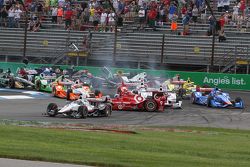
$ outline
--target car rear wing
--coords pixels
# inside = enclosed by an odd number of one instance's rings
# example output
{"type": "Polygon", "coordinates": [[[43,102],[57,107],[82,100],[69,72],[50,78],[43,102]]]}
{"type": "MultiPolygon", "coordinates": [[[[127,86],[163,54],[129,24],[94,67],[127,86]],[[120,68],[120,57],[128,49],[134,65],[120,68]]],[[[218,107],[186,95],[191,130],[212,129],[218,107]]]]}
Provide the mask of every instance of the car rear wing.
{"type": "Polygon", "coordinates": [[[197,92],[210,92],[215,88],[202,88],[197,86],[196,89],[197,92]]]}
{"type": "Polygon", "coordinates": [[[170,81],[171,84],[179,85],[183,85],[186,81],[182,80],[178,81],[170,81]]]}

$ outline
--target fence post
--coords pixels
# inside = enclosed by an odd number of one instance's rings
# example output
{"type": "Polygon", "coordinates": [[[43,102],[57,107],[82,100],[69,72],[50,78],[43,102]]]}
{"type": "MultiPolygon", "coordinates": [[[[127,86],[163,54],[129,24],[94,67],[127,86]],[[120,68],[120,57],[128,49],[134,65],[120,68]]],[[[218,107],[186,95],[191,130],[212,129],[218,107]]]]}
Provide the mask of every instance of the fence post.
{"type": "Polygon", "coordinates": [[[165,32],[162,37],[162,41],[161,54],[161,64],[163,64],[164,53],[165,39],[165,32]]]}

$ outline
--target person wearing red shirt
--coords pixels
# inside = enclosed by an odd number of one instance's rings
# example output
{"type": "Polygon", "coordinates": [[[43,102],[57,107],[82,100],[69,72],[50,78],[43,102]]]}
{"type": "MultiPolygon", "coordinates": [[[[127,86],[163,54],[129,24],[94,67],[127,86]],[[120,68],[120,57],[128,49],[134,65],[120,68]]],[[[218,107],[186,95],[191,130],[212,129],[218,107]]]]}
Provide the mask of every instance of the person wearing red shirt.
{"type": "Polygon", "coordinates": [[[148,18],[149,24],[150,27],[154,27],[155,25],[155,21],[157,16],[157,12],[155,8],[154,8],[150,10],[148,14],[148,18]]]}
{"type": "Polygon", "coordinates": [[[65,29],[69,29],[71,26],[71,25],[72,19],[71,21],[73,14],[73,12],[70,7],[68,7],[64,14],[65,22],[65,29]]]}

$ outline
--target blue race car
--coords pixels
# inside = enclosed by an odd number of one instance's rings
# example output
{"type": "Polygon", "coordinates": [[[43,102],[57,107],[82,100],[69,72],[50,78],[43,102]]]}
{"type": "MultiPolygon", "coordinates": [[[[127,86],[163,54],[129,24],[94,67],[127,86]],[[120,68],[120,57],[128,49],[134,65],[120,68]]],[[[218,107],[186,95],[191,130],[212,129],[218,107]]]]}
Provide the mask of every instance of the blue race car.
{"type": "Polygon", "coordinates": [[[229,107],[234,108],[238,108],[242,109],[244,108],[244,104],[242,99],[239,97],[237,97],[234,101],[232,100],[231,99],[228,93],[222,92],[220,89],[216,88],[200,88],[196,90],[198,91],[193,92],[191,96],[191,101],[194,105],[195,104],[205,105],[209,107],[221,108],[225,108],[229,107]]]}

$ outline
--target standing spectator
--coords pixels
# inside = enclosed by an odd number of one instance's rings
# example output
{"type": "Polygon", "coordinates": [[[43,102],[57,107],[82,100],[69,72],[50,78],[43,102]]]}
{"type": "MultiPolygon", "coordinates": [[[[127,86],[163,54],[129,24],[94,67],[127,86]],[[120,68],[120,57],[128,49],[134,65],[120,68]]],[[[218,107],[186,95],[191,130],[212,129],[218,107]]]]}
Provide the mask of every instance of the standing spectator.
{"type": "Polygon", "coordinates": [[[181,14],[182,20],[184,17],[187,13],[187,9],[186,5],[182,5],[184,6],[181,8],[181,14]]]}
{"type": "Polygon", "coordinates": [[[237,20],[237,30],[240,31],[242,30],[242,26],[243,22],[244,19],[242,14],[239,14],[237,20]]]}
{"type": "Polygon", "coordinates": [[[177,6],[176,8],[175,4],[172,3],[169,8],[169,13],[168,18],[171,22],[174,12],[175,14],[177,10],[177,6]]]}
{"type": "Polygon", "coordinates": [[[201,10],[201,19],[202,23],[206,23],[207,17],[206,19],[207,15],[207,6],[204,4],[201,10]]]}
{"type": "Polygon", "coordinates": [[[63,10],[63,9],[60,5],[57,11],[57,22],[58,24],[62,24],[63,10]]]}
{"type": "Polygon", "coordinates": [[[101,14],[100,23],[101,23],[101,27],[102,31],[106,32],[104,31],[106,31],[106,27],[108,18],[108,15],[106,10],[103,10],[101,14]]]}
{"type": "Polygon", "coordinates": [[[36,8],[37,6],[37,10],[38,14],[37,12],[38,18],[42,18],[40,17],[43,16],[44,10],[43,4],[40,2],[38,2],[36,8]]]}
{"type": "Polygon", "coordinates": [[[113,11],[109,9],[108,20],[108,24],[110,28],[110,31],[113,31],[113,27],[115,24],[115,18],[114,20],[115,16],[115,14],[116,13],[112,12],[113,11]]]}
{"type": "Polygon", "coordinates": [[[241,0],[240,3],[240,7],[239,8],[241,13],[243,17],[244,20],[245,15],[245,11],[246,7],[245,0],[241,0]]]}
{"type": "Polygon", "coordinates": [[[210,15],[208,19],[209,23],[209,29],[207,33],[208,36],[211,36],[214,32],[215,34],[215,28],[216,22],[215,18],[211,15],[211,17],[210,15]]]}
{"type": "Polygon", "coordinates": [[[4,0],[0,0],[0,10],[3,8],[4,0]]]}
{"type": "Polygon", "coordinates": [[[222,12],[223,8],[224,8],[224,4],[223,0],[218,0],[217,2],[217,6],[218,12],[222,12]]]}
{"type": "Polygon", "coordinates": [[[157,15],[157,12],[155,8],[154,8],[150,9],[150,10],[148,14],[148,22],[150,27],[155,28],[155,23],[157,15]]]}
{"type": "Polygon", "coordinates": [[[194,23],[198,22],[197,21],[197,20],[199,13],[198,9],[195,4],[194,7],[192,11],[192,18],[194,23]]]}
{"type": "Polygon", "coordinates": [[[235,22],[236,21],[238,16],[239,7],[236,2],[235,5],[233,7],[232,22],[233,20],[235,22]]]}
{"type": "Polygon", "coordinates": [[[219,27],[217,28],[219,32],[219,34],[222,32],[224,32],[225,20],[225,16],[223,15],[222,14],[218,22],[219,24],[220,25],[216,27],[219,27]]]}
{"type": "Polygon", "coordinates": [[[45,0],[45,12],[48,16],[50,9],[50,0],[45,0]]]}
{"type": "Polygon", "coordinates": [[[171,31],[173,32],[177,32],[178,25],[177,24],[178,17],[176,13],[174,13],[171,21],[171,31]]]}
{"type": "Polygon", "coordinates": [[[54,5],[51,9],[52,23],[57,23],[57,18],[58,8],[55,6],[54,5]]]}
{"type": "Polygon", "coordinates": [[[227,11],[229,11],[230,0],[223,0],[223,5],[225,13],[227,11]]]}
{"type": "Polygon", "coordinates": [[[14,27],[14,23],[15,11],[14,5],[12,5],[12,6],[8,11],[8,26],[9,28],[13,28],[14,27]]]}
{"type": "Polygon", "coordinates": [[[139,9],[138,13],[140,25],[140,29],[143,29],[144,28],[145,20],[145,9],[142,7],[140,7],[140,11],[139,9]]]}
{"type": "Polygon", "coordinates": [[[7,26],[7,24],[8,12],[6,8],[6,6],[5,6],[1,9],[0,10],[0,24],[1,22],[0,26],[8,27],[7,26]]]}
{"type": "Polygon", "coordinates": [[[247,7],[245,13],[246,15],[245,19],[246,17],[246,28],[249,28],[250,26],[250,7],[248,7],[248,9],[247,7]]]}
{"type": "Polygon", "coordinates": [[[16,7],[14,13],[15,27],[20,28],[20,23],[19,22],[21,17],[22,11],[22,9],[21,11],[19,7],[16,7]]]}
{"type": "Polygon", "coordinates": [[[94,14],[93,23],[93,24],[95,31],[98,31],[98,25],[100,20],[99,9],[96,9],[94,14]]]}
{"type": "Polygon", "coordinates": [[[69,5],[64,13],[65,23],[65,28],[66,30],[71,29],[72,20],[73,12],[71,8],[70,7],[69,5]]]}
{"type": "Polygon", "coordinates": [[[189,33],[189,27],[190,17],[188,13],[187,13],[182,20],[183,28],[183,35],[188,35],[189,33]]]}
{"type": "Polygon", "coordinates": [[[52,6],[57,7],[58,5],[58,1],[56,0],[50,0],[50,6],[52,6]]]}
{"type": "Polygon", "coordinates": [[[94,19],[95,10],[93,6],[91,6],[89,10],[89,15],[90,13],[89,18],[89,22],[93,23],[94,19]]]}

